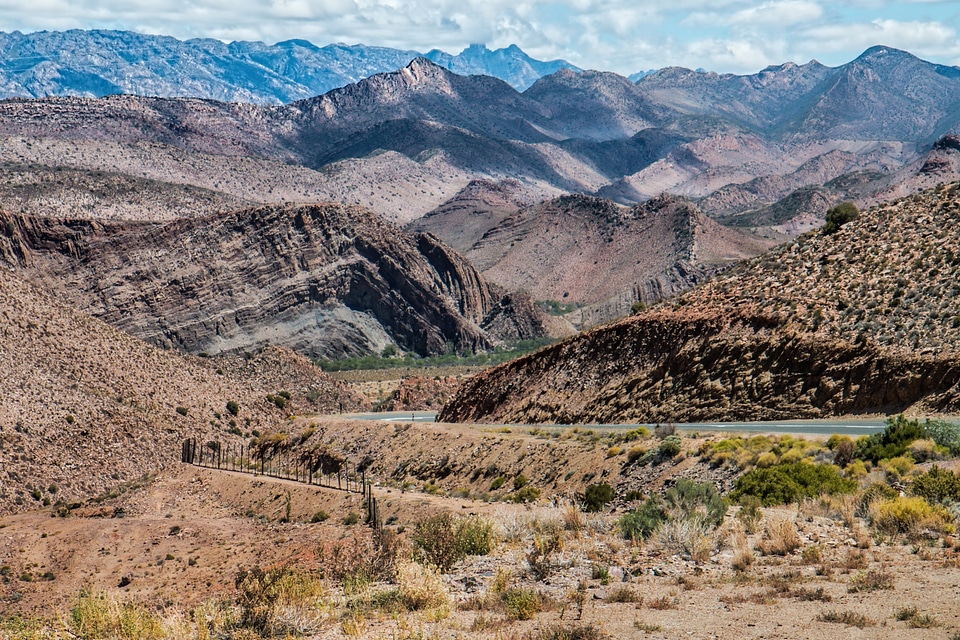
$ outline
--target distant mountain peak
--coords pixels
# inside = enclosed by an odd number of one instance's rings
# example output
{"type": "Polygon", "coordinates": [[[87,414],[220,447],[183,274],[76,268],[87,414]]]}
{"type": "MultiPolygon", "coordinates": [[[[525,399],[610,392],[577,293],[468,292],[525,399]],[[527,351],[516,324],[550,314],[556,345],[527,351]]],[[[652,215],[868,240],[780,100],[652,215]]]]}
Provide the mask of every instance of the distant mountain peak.
{"type": "Polygon", "coordinates": [[[0,65],[0,99],[15,97],[79,96],[96,97],[117,93],[162,97],[197,97],[229,102],[282,104],[317,96],[377,74],[401,69],[419,55],[459,75],[485,75],[498,78],[523,91],[536,80],[570,64],[562,60],[541,61],[531,58],[515,45],[492,52],[483,44],[472,44],[456,56],[437,50],[426,53],[365,45],[337,43],[319,47],[304,39],[289,39],[270,46],[262,42],[224,42],[209,38],[184,40],[129,31],[77,29],[57,32],[0,33],[0,60],[16,60],[16,64],[0,65]]]}

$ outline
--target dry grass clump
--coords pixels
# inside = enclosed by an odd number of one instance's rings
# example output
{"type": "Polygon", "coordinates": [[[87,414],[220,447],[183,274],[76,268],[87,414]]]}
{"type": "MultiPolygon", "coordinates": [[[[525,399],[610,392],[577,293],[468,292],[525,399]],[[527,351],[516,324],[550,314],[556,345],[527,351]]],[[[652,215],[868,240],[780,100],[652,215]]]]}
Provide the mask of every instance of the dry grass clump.
{"type": "Polygon", "coordinates": [[[159,616],[141,605],[121,602],[103,593],[95,594],[84,590],[79,595],[70,615],[70,631],[80,637],[87,638],[114,638],[118,640],[160,640],[166,637],[164,626],[159,616]]]}
{"type": "Polygon", "coordinates": [[[437,573],[429,568],[415,562],[401,562],[397,568],[397,589],[404,605],[408,610],[417,611],[432,609],[449,611],[449,597],[445,586],[437,573]]]}
{"type": "Polygon", "coordinates": [[[636,589],[628,585],[620,585],[611,591],[607,597],[607,601],[617,603],[643,603],[643,596],[640,595],[636,589]]]}
{"type": "Polygon", "coordinates": [[[709,560],[711,552],[716,545],[712,535],[710,525],[697,518],[675,519],[665,521],[656,529],[654,536],[656,543],[662,548],[672,553],[690,558],[699,563],[709,560]]]}
{"type": "Polygon", "coordinates": [[[863,615],[852,611],[826,611],[818,615],[817,620],[824,622],[844,624],[850,626],[854,626],[860,629],[870,626],[874,626],[875,622],[863,615]]]}
{"type": "Polygon", "coordinates": [[[771,520],[766,523],[763,538],[759,545],[759,549],[763,555],[787,555],[797,550],[801,545],[795,524],[791,518],[779,518],[771,520]]]}
{"type": "Polygon", "coordinates": [[[570,626],[555,625],[547,627],[538,631],[532,632],[524,636],[524,640],[600,640],[610,637],[594,624],[583,624],[570,626]]]}
{"type": "Polygon", "coordinates": [[[878,570],[860,571],[851,578],[848,587],[848,592],[853,593],[870,592],[878,590],[889,590],[894,588],[893,577],[890,573],[882,569],[878,570]]]}
{"type": "Polygon", "coordinates": [[[669,610],[678,608],[679,604],[676,598],[665,595],[651,600],[646,604],[650,608],[658,610],[669,610]]]}
{"type": "Polygon", "coordinates": [[[739,531],[734,534],[733,541],[734,556],[731,565],[734,570],[739,573],[744,573],[753,565],[755,558],[746,535],[743,531],[739,531]]]}
{"type": "Polygon", "coordinates": [[[911,606],[898,609],[894,616],[896,620],[906,622],[908,628],[934,628],[940,626],[940,622],[928,614],[921,614],[916,606],[911,606]]]}

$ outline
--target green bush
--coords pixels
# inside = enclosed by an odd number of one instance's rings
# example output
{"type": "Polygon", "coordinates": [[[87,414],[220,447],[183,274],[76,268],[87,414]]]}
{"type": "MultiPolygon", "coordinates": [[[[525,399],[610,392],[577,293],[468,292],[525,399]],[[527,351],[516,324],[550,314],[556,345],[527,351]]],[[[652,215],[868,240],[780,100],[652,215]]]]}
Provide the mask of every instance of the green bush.
{"type": "Polygon", "coordinates": [[[509,618],[516,620],[528,620],[533,618],[541,609],[540,597],[535,591],[528,589],[512,588],[503,592],[500,596],[503,603],[505,612],[509,618]]]}
{"type": "Polygon", "coordinates": [[[589,512],[599,512],[603,510],[606,504],[613,500],[614,496],[614,489],[608,484],[592,484],[586,487],[584,496],[585,510],[589,512]]]}
{"type": "Polygon", "coordinates": [[[504,499],[507,501],[515,503],[524,503],[535,502],[541,496],[541,489],[528,485],[508,495],[504,499]]]}
{"type": "Polygon", "coordinates": [[[878,531],[892,535],[900,533],[912,533],[923,529],[927,529],[945,534],[950,534],[954,532],[954,527],[950,513],[943,507],[938,505],[931,505],[921,497],[917,496],[909,497],[898,497],[890,499],[874,501],[869,507],[869,513],[870,521],[878,531]]]}
{"type": "Polygon", "coordinates": [[[493,549],[494,539],[492,524],[480,517],[454,518],[450,513],[442,513],[418,521],[412,540],[425,560],[443,572],[449,571],[451,567],[468,555],[487,555],[493,549]]]}
{"type": "Polygon", "coordinates": [[[827,210],[826,216],[826,222],[822,228],[822,232],[828,235],[837,232],[843,224],[855,220],[859,218],[859,209],[851,202],[843,202],[827,210]]]}
{"type": "Polygon", "coordinates": [[[226,408],[229,413],[235,417],[239,414],[240,406],[236,401],[231,400],[226,403],[226,408]]]}
{"type": "Polygon", "coordinates": [[[663,439],[658,447],[658,457],[663,460],[671,459],[681,452],[682,446],[682,442],[680,437],[676,435],[668,435],[663,439]]]}
{"type": "Polygon", "coordinates": [[[728,508],[728,504],[719,494],[715,486],[710,483],[698,483],[685,478],[679,478],[675,485],[666,491],[664,498],[668,513],[674,518],[688,519],[697,517],[710,526],[715,528],[722,522],[728,508]]]}
{"type": "Polygon", "coordinates": [[[179,415],[183,416],[187,416],[189,411],[187,407],[178,406],[177,408],[176,406],[176,411],[179,415]]]}
{"type": "Polygon", "coordinates": [[[528,478],[521,474],[518,474],[513,480],[513,486],[515,491],[519,490],[526,486],[529,482],[528,478]]]}
{"type": "Polygon", "coordinates": [[[755,468],[740,477],[730,495],[731,500],[738,501],[745,496],[753,496],[761,500],[764,506],[794,503],[805,497],[816,497],[822,494],[850,493],[856,490],[858,484],[853,480],[842,477],[838,468],[829,464],[812,464],[804,462],[799,462],[760,469],[755,468]]]}
{"type": "Polygon", "coordinates": [[[506,482],[506,477],[501,476],[493,480],[491,486],[491,490],[497,490],[501,488],[506,482]]]}
{"type": "Polygon", "coordinates": [[[911,492],[915,495],[923,498],[932,503],[960,502],[960,476],[950,471],[942,469],[935,465],[930,470],[915,477],[911,485],[911,492]]]}
{"type": "Polygon", "coordinates": [[[931,438],[939,445],[947,448],[952,456],[960,456],[960,425],[939,420],[927,420],[923,426],[927,437],[931,438]]]}
{"type": "Polygon", "coordinates": [[[876,463],[883,459],[889,459],[905,455],[908,447],[913,441],[926,437],[924,427],[916,420],[908,420],[902,414],[894,418],[889,418],[883,432],[871,435],[865,438],[858,440],[855,453],[856,458],[876,463]]]}
{"type": "Polygon", "coordinates": [[[648,538],[661,523],[667,520],[667,514],[662,499],[658,496],[653,496],[641,504],[637,509],[629,511],[618,520],[617,525],[622,537],[629,540],[636,540],[648,538]]]}

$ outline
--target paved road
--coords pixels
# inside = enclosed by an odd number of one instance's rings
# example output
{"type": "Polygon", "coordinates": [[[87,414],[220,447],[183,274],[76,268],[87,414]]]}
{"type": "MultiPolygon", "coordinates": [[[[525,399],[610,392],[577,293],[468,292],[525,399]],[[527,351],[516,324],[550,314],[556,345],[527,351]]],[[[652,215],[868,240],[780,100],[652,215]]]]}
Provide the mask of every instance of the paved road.
{"type": "MultiPolygon", "coordinates": [[[[838,434],[856,436],[879,432],[883,430],[885,423],[885,418],[870,419],[828,420],[799,420],[756,422],[719,422],[676,424],[677,429],[685,431],[745,432],[782,433],[818,435],[838,434]]],[[[436,412],[417,411],[415,412],[388,412],[378,413],[344,414],[344,418],[393,422],[435,422],[436,412]]],[[[588,424],[575,426],[599,430],[626,430],[637,428],[637,424],[604,424],[600,425],[588,424]]],[[[575,425],[483,425],[493,428],[501,426],[550,428],[567,428],[575,425]]]]}

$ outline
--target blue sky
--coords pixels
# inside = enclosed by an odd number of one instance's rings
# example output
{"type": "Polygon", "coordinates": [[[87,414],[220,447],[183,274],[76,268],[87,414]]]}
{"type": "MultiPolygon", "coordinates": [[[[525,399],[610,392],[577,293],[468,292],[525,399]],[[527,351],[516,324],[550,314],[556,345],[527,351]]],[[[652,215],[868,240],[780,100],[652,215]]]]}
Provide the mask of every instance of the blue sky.
{"type": "Polygon", "coordinates": [[[436,47],[455,54],[470,43],[483,43],[492,48],[515,44],[540,59],[564,58],[582,67],[626,73],[674,65],[724,72],[753,73],[770,64],[816,60],[834,66],[851,60],[869,46],[880,44],[905,49],[929,61],[960,65],[960,0],[852,0],[829,2],[822,0],[679,0],[656,2],[637,0],[35,0],[0,0],[0,31],[84,28],[126,29],[181,38],[210,37],[225,40],[260,40],[270,43],[293,38],[306,39],[320,45],[336,42],[361,43],[425,51],[436,47]]]}

